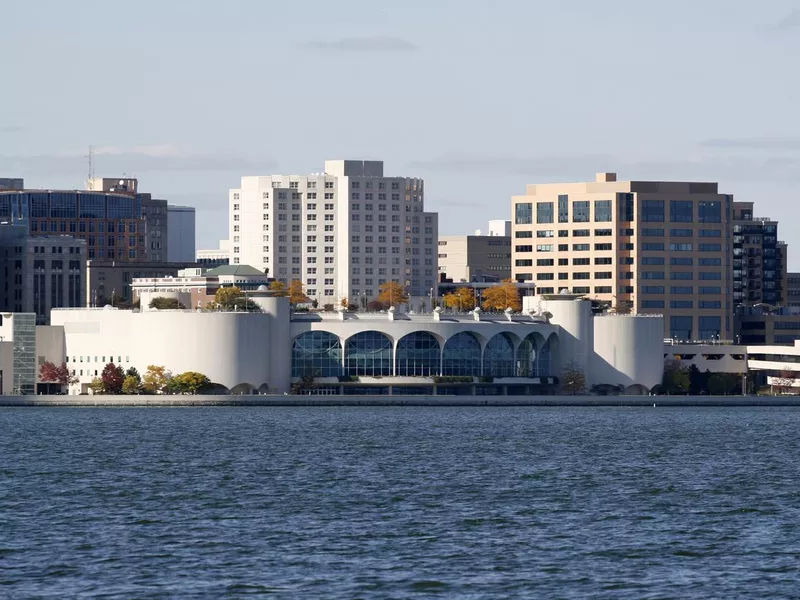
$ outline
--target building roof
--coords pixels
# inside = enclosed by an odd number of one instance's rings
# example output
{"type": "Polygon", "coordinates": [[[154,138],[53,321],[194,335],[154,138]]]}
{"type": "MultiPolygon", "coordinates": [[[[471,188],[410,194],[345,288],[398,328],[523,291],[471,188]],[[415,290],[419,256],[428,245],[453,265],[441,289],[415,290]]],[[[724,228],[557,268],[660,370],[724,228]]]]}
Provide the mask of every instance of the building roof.
{"type": "Polygon", "coordinates": [[[264,272],[251,266],[245,265],[222,265],[206,272],[206,276],[210,277],[227,276],[259,276],[266,277],[264,272]]]}

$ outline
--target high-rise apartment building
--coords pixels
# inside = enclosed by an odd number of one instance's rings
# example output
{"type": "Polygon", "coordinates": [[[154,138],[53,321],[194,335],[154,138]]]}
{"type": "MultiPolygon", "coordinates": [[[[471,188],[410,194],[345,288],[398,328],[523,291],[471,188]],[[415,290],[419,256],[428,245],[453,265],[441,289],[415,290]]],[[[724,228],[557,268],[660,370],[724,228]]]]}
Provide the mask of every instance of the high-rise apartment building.
{"type": "Polygon", "coordinates": [[[382,161],[326,160],[324,173],[305,175],[278,175],[242,178],[240,188],[229,190],[230,219],[229,230],[231,264],[250,265],[263,270],[269,269],[269,276],[285,282],[297,279],[302,281],[307,295],[321,304],[335,304],[346,298],[352,303],[364,298],[369,299],[377,296],[380,284],[386,281],[396,281],[403,284],[411,296],[427,296],[436,285],[438,228],[437,213],[424,212],[424,185],[422,179],[384,176],[382,161]]]}
{"type": "Polygon", "coordinates": [[[754,217],[752,202],[734,202],[733,243],[733,296],[734,306],[752,306],[758,304],[780,305],[786,303],[787,297],[786,291],[787,265],[785,259],[785,246],[778,241],[778,222],[771,219],[754,217]]]}
{"type": "Polygon", "coordinates": [[[618,181],[615,173],[600,173],[595,182],[528,185],[525,195],[513,197],[512,275],[519,281],[535,281],[539,294],[557,293],[564,289],[609,302],[620,311],[664,314],[665,337],[682,340],[732,339],[732,236],[733,196],[719,193],[717,183],[688,182],[618,181]]]}

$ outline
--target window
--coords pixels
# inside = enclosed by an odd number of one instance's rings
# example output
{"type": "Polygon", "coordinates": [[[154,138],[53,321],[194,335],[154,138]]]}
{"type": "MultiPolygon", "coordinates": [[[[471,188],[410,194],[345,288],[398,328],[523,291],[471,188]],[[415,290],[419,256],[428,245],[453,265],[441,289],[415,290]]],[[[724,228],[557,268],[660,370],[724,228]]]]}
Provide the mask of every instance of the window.
{"type": "Polygon", "coordinates": [[[536,246],[536,251],[539,252],[552,252],[553,250],[553,245],[551,244],[541,244],[536,246]]]}
{"type": "Polygon", "coordinates": [[[569,249],[569,245],[567,244],[559,244],[558,247],[558,251],[561,252],[567,252],[569,249]]]}
{"type": "Polygon", "coordinates": [[[564,223],[569,222],[568,195],[558,195],[558,223],[564,223]]]}
{"type": "MultiPolygon", "coordinates": [[[[721,301],[710,301],[702,300],[698,302],[698,308],[703,309],[721,309],[721,301]]],[[[779,323],[775,323],[775,327],[778,328],[779,323]]]]}
{"type": "Polygon", "coordinates": [[[647,251],[664,251],[664,243],[642,243],[642,250],[647,251]]]}
{"type": "MultiPolygon", "coordinates": [[[[550,238],[554,237],[554,231],[552,230],[538,230],[536,233],[536,237],[539,238],[550,238]]],[[[492,245],[491,241],[488,245],[492,245]]]]}
{"type": "Polygon", "coordinates": [[[665,231],[663,228],[646,228],[641,230],[641,236],[646,237],[664,237],[665,231]]]}
{"type": "Polygon", "coordinates": [[[721,237],[721,230],[714,229],[712,230],[706,229],[702,229],[698,231],[700,237],[721,237]]]}
{"type": "Polygon", "coordinates": [[[492,337],[488,343],[484,352],[484,376],[503,377],[509,377],[516,375],[516,365],[514,348],[514,344],[509,334],[501,333],[492,337]]]}
{"type": "Polygon", "coordinates": [[[331,377],[341,375],[341,365],[342,349],[338,337],[328,332],[320,331],[304,332],[296,338],[293,344],[291,364],[293,377],[302,377],[309,374],[321,377],[331,377]]]}
{"type": "Polygon", "coordinates": [[[613,259],[610,257],[598,257],[594,259],[594,264],[597,265],[609,265],[613,264],[613,259]]]}
{"type": "Polygon", "coordinates": [[[693,301],[689,300],[671,300],[670,303],[670,309],[693,309],[693,301]]]}
{"type": "Polygon", "coordinates": [[[665,305],[664,300],[644,300],[641,304],[643,309],[663,309],[665,305]]]}
{"type": "Polygon", "coordinates": [[[554,278],[554,274],[552,273],[538,273],[536,277],[537,280],[553,280],[554,278]]]}
{"type": "Polygon", "coordinates": [[[670,235],[673,237],[693,237],[693,229],[682,228],[678,229],[674,228],[670,230],[670,235]]]}
{"type": "MultiPolygon", "coordinates": [[[[554,260],[552,259],[537,259],[536,263],[538,267],[539,266],[553,266],[554,264],[554,260]]],[[[522,265],[525,266],[533,266],[530,264],[526,265],[522,265]]]]}
{"type": "Polygon", "coordinates": [[[604,279],[611,279],[612,277],[612,273],[610,272],[597,272],[595,275],[595,279],[603,280],[604,279]]]}
{"type": "Polygon", "coordinates": [[[641,257],[641,265],[650,265],[654,266],[659,265],[664,265],[666,260],[662,257],[641,257]]]}
{"type": "Polygon", "coordinates": [[[573,244],[572,249],[573,247],[573,251],[589,251],[590,249],[590,244],[573,244]]]}
{"type": "Polygon", "coordinates": [[[660,294],[658,295],[664,294],[664,290],[665,290],[664,286],[642,286],[642,293],[645,294],[660,294]]]}
{"type": "Polygon", "coordinates": [[[642,222],[664,222],[664,200],[643,200],[642,205],[642,222]]]}
{"type": "Polygon", "coordinates": [[[553,223],[553,202],[538,202],[536,205],[537,214],[537,218],[536,222],[542,224],[553,223]]]}
{"type": "Polygon", "coordinates": [[[558,237],[568,237],[569,235],[569,230],[558,230],[558,237]]]}
{"type": "Polygon", "coordinates": [[[605,236],[610,237],[612,234],[612,229],[595,229],[594,233],[596,237],[597,236],[601,236],[601,237],[605,236]]]}
{"type": "Polygon", "coordinates": [[[611,286],[596,286],[594,289],[594,293],[601,294],[608,294],[612,293],[612,289],[611,286]]]}
{"type": "Polygon", "coordinates": [[[692,251],[694,245],[690,243],[670,243],[669,247],[670,251],[692,251]]]}
{"type": "Polygon", "coordinates": [[[515,246],[515,251],[518,252],[532,252],[533,250],[533,246],[531,245],[519,245],[515,246]]]}
{"type": "Polygon", "coordinates": [[[577,272],[573,273],[573,279],[578,280],[586,280],[590,279],[590,273],[588,272],[577,272]]]}
{"type": "Polygon", "coordinates": [[[704,252],[717,252],[721,251],[721,244],[707,243],[702,243],[698,245],[699,251],[704,252]]]}
{"type": "Polygon", "coordinates": [[[675,200],[670,200],[670,218],[671,222],[677,222],[690,223],[694,221],[693,210],[693,201],[675,200]]]}
{"type": "Polygon", "coordinates": [[[533,232],[531,231],[518,231],[516,232],[515,233],[515,238],[532,238],[533,236],[533,232]]]}
{"type": "Polygon", "coordinates": [[[692,332],[693,320],[691,316],[682,316],[674,315],[670,317],[670,337],[674,339],[683,340],[690,340],[692,332]]]}
{"type": "Polygon", "coordinates": [[[623,222],[630,222],[634,220],[634,207],[635,205],[633,193],[621,193],[617,195],[617,199],[619,210],[619,220],[623,222]]]}
{"type": "Polygon", "coordinates": [[[699,316],[699,330],[701,340],[709,340],[719,336],[721,331],[721,317],[717,316],[699,316]]]}
{"type": "Polygon", "coordinates": [[[572,205],[573,213],[573,222],[590,222],[590,201],[573,201],[572,205]]]}
{"type": "Polygon", "coordinates": [[[596,243],[593,248],[597,251],[608,251],[612,250],[612,244],[610,243],[596,243]]]}
{"type": "Polygon", "coordinates": [[[666,277],[663,271],[644,271],[640,273],[640,278],[644,280],[662,280],[666,277]]]}
{"type": "Polygon", "coordinates": [[[679,271],[674,271],[670,273],[670,280],[693,280],[693,273],[690,271],[685,272],[679,271]]]}
{"type": "Polygon", "coordinates": [[[561,266],[566,266],[569,264],[569,260],[566,258],[559,258],[558,261],[558,265],[561,266]]]}
{"type": "Polygon", "coordinates": [[[698,262],[699,266],[721,266],[721,258],[700,258],[698,262]]]}
{"type": "Polygon", "coordinates": [[[699,280],[721,280],[721,272],[699,272],[699,280]]]}
{"type": "Polygon", "coordinates": [[[396,356],[396,376],[435,376],[439,374],[441,366],[441,356],[439,342],[431,333],[418,331],[404,336],[398,341],[396,356]]]}
{"type": "Polygon", "coordinates": [[[520,267],[527,267],[532,266],[534,260],[530,259],[518,259],[516,260],[515,261],[515,266],[520,267]]]}
{"type": "Polygon", "coordinates": [[[515,207],[515,224],[532,224],[532,203],[517,203],[515,207]]]}
{"type": "Polygon", "coordinates": [[[571,263],[575,266],[580,266],[589,265],[590,263],[590,259],[588,258],[573,258],[571,263]]]}
{"type": "Polygon", "coordinates": [[[712,286],[710,287],[702,287],[702,285],[699,289],[699,293],[705,295],[717,295],[721,294],[721,288],[712,286]]]}
{"type": "Polygon", "coordinates": [[[721,223],[721,210],[722,206],[720,201],[702,201],[698,203],[698,222],[703,223],[721,223]]]}
{"type": "Polygon", "coordinates": [[[594,202],[595,218],[595,222],[611,222],[612,218],[611,213],[611,200],[597,200],[594,202]]]}
{"type": "Polygon", "coordinates": [[[691,266],[693,263],[693,258],[689,257],[671,257],[670,264],[674,266],[691,266]]]}
{"type": "Polygon", "coordinates": [[[590,230],[588,229],[577,229],[573,231],[573,237],[586,237],[590,236],[590,230]]]}
{"type": "Polygon", "coordinates": [[[442,374],[446,376],[479,376],[481,372],[481,347],[476,337],[471,332],[461,332],[448,339],[444,345],[442,357],[442,374]]]}
{"type": "Polygon", "coordinates": [[[685,295],[689,295],[693,294],[693,286],[670,286],[670,294],[685,295]]]}

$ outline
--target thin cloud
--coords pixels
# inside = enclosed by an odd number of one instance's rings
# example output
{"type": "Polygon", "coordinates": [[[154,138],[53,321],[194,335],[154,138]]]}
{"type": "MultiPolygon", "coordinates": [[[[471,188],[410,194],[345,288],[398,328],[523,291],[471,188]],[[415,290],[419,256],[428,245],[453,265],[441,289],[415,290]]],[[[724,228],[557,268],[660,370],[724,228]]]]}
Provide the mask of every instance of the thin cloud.
{"type": "Polygon", "coordinates": [[[592,181],[594,172],[617,172],[621,181],[635,179],[673,181],[747,181],[800,182],[800,157],[795,156],[758,159],[749,157],[703,158],[672,161],[655,159],[651,160],[635,160],[599,155],[595,155],[523,158],[481,157],[453,157],[413,162],[410,166],[420,171],[503,175],[527,178],[529,183],[540,181],[592,181]]]}
{"type": "MultiPolygon", "coordinates": [[[[265,172],[275,167],[276,163],[270,160],[259,161],[228,154],[191,153],[168,145],[166,146],[149,146],[126,148],[110,146],[94,148],[94,170],[98,173],[186,172],[265,172]]],[[[34,155],[24,156],[0,156],[0,172],[25,174],[58,173],[83,173],[87,170],[86,153],[34,155]]]]}
{"type": "Polygon", "coordinates": [[[21,133],[27,130],[25,127],[14,125],[0,125],[0,134],[4,134],[21,133]]]}
{"type": "Polygon", "coordinates": [[[712,148],[746,149],[753,150],[800,150],[800,137],[773,138],[769,137],[753,138],[718,138],[701,141],[700,146],[712,148]]]}
{"type": "Polygon", "coordinates": [[[372,37],[352,37],[329,41],[309,41],[304,46],[318,50],[349,52],[406,52],[415,51],[419,49],[417,45],[410,41],[401,38],[386,36],[376,36],[372,37]]]}
{"type": "Polygon", "coordinates": [[[788,14],[776,22],[767,26],[767,29],[774,31],[778,31],[785,32],[794,30],[800,28],[800,9],[794,9],[788,14]]]}

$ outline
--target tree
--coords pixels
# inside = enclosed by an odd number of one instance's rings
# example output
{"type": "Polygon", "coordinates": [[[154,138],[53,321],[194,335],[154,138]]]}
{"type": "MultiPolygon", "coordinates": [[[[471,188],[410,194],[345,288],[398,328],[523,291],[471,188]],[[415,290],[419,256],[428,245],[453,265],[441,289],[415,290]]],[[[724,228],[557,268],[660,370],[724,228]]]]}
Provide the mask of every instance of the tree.
{"type": "Polygon", "coordinates": [[[172,377],[171,372],[163,366],[149,365],[142,380],[142,386],[147,393],[154,394],[164,393],[167,389],[168,384],[172,377]]]}
{"type": "Polygon", "coordinates": [[[708,393],[714,395],[727,395],[735,392],[737,388],[740,388],[740,376],[730,373],[714,373],[709,376],[707,384],[708,393]]]}
{"type": "Polygon", "coordinates": [[[162,297],[159,296],[152,299],[149,304],[149,308],[154,309],[165,310],[186,309],[185,305],[176,298],[162,297]]]}
{"type": "Polygon", "coordinates": [[[454,292],[443,295],[443,300],[445,307],[461,311],[472,311],[475,307],[475,297],[474,292],[471,288],[465,287],[459,287],[454,292]]]}
{"type": "Polygon", "coordinates": [[[711,374],[708,370],[704,373],[699,370],[696,365],[691,365],[688,372],[689,378],[689,394],[694,395],[699,395],[703,393],[708,393],[709,381],[711,374]]]}
{"type": "Polygon", "coordinates": [[[260,307],[250,299],[246,297],[246,294],[237,286],[219,288],[215,294],[214,306],[210,308],[218,308],[222,310],[242,310],[260,312],[260,307]]]}
{"type": "Polygon", "coordinates": [[[209,378],[205,374],[189,371],[177,375],[172,378],[172,388],[178,393],[182,393],[195,394],[202,389],[210,384],[209,378]]]}
{"type": "Polygon", "coordinates": [[[795,372],[788,369],[782,369],[778,376],[774,376],[770,378],[770,384],[773,388],[777,388],[778,393],[788,394],[792,392],[792,388],[795,381],[795,372]]]}
{"type": "Polygon", "coordinates": [[[89,387],[94,395],[98,395],[104,393],[104,386],[102,380],[98,377],[94,377],[89,385],[89,387]]]}
{"type": "Polygon", "coordinates": [[[130,375],[126,375],[123,381],[122,389],[122,393],[126,395],[133,395],[138,394],[141,390],[141,381],[137,378],[130,375]]]}
{"type": "Polygon", "coordinates": [[[676,360],[668,360],[665,364],[662,382],[662,388],[665,394],[686,394],[690,388],[690,380],[689,369],[676,360]]]}
{"type": "Polygon", "coordinates": [[[141,380],[141,376],[136,368],[132,366],[126,372],[126,376],[129,376],[134,377],[139,380],[141,380]]]}
{"type": "Polygon", "coordinates": [[[120,366],[116,366],[112,361],[104,367],[100,377],[103,388],[103,393],[113,395],[117,395],[122,393],[125,376],[124,370],[120,366]]]}
{"type": "Polygon", "coordinates": [[[276,296],[284,297],[289,295],[289,291],[287,289],[286,284],[278,280],[273,280],[269,286],[269,290],[276,296]]]}
{"type": "Polygon", "coordinates": [[[563,368],[560,380],[562,392],[566,394],[575,395],[584,393],[586,388],[585,374],[582,366],[574,361],[570,361],[563,368]]]}
{"type": "Polygon", "coordinates": [[[370,311],[378,311],[387,310],[388,306],[376,299],[368,302],[365,308],[370,311]]]}
{"type": "Polygon", "coordinates": [[[345,297],[340,300],[340,306],[345,310],[349,310],[349,303],[348,298],[345,297]]]}
{"type": "Polygon", "coordinates": [[[47,361],[40,366],[40,379],[42,382],[57,383],[63,386],[74,384],[78,382],[78,378],[72,374],[66,363],[62,362],[61,366],[58,366],[51,362],[47,361]]]}
{"type": "Polygon", "coordinates": [[[408,296],[404,288],[399,282],[393,281],[387,281],[380,285],[379,294],[377,300],[387,307],[397,306],[398,305],[408,303],[408,296]]]}
{"type": "Polygon", "coordinates": [[[290,301],[292,305],[309,302],[309,297],[304,293],[302,281],[295,279],[290,282],[288,290],[290,301]]]}
{"type": "Polygon", "coordinates": [[[522,307],[519,291],[514,280],[509,278],[504,280],[499,284],[494,285],[486,289],[483,293],[483,300],[482,309],[489,311],[503,311],[507,308],[511,308],[514,312],[520,312],[522,307]]]}

